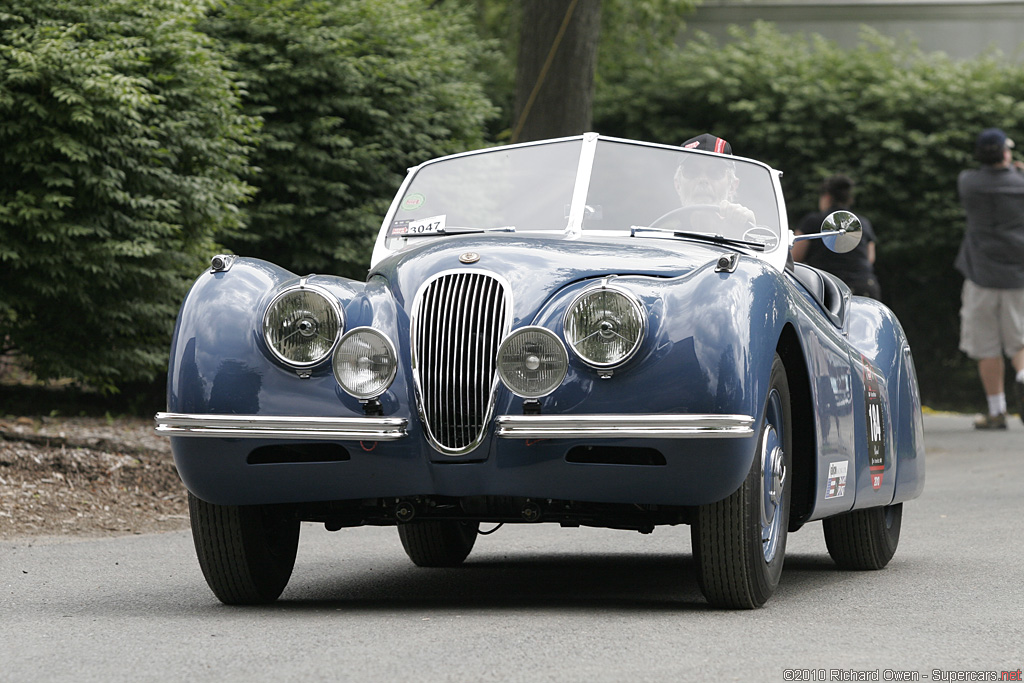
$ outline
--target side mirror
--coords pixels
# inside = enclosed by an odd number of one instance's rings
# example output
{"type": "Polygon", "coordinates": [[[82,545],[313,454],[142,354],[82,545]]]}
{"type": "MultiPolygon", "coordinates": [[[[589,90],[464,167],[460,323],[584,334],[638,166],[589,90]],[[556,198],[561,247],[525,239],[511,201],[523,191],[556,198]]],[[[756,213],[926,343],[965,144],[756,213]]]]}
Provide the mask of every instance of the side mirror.
{"type": "Polygon", "coordinates": [[[837,253],[846,253],[853,250],[860,243],[863,233],[861,222],[851,211],[839,210],[828,215],[823,221],[819,232],[805,235],[797,235],[793,238],[793,242],[815,239],[821,239],[826,248],[837,253]]]}
{"type": "Polygon", "coordinates": [[[820,232],[823,236],[823,244],[830,250],[837,253],[847,253],[857,247],[863,236],[862,225],[858,218],[851,211],[839,210],[828,215],[823,221],[820,232]]]}

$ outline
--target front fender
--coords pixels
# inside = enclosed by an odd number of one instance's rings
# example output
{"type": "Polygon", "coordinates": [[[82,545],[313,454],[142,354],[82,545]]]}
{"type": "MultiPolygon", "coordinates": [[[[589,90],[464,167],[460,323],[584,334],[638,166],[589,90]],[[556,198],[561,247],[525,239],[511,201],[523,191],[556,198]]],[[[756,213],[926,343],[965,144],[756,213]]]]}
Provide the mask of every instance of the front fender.
{"type": "MultiPolygon", "coordinates": [[[[649,324],[642,348],[633,359],[604,378],[570,351],[570,367],[565,380],[557,390],[540,400],[539,410],[546,415],[641,413],[728,415],[746,415],[754,419],[754,436],[715,445],[715,453],[700,453],[709,476],[702,483],[702,502],[712,502],[728,496],[740,486],[752,466],[771,367],[781,329],[791,312],[779,275],[754,259],[742,259],[734,272],[715,272],[714,260],[684,276],[672,278],[622,276],[611,279],[615,286],[632,292],[644,306],[649,324]]],[[[546,327],[564,338],[563,325],[567,309],[582,290],[600,284],[601,279],[574,283],[558,291],[526,324],[546,327]]],[[[497,414],[523,415],[524,401],[501,387],[497,414]]],[[[691,444],[676,442],[665,445],[676,458],[691,457],[691,444]]]]}
{"type": "MultiPolygon", "coordinates": [[[[273,357],[262,336],[262,318],[274,295],[283,287],[299,280],[295,274],[258,259],[238,258],[227,271],[200,274],[181,306],[173,336],[168,373],[168,411],[175,413],[200,414],[292,415],[363,414],[359,402],[341,391],[332,375],[329,357],[310,370],[309,377],[299,381],[296,371],[273,357]]],[[[343,313],[345,329],[369,324],[393,336],[398,325],[396,308],[382,281],[363,283],[331,276],[309,276],[304,280],[335,297],[343,313]]],[[[389,393],[381,400],[407,405],[408,397],[389,393]]],[[[399,405],[392,405],[396,412],[401,412],[399,405]]]]}

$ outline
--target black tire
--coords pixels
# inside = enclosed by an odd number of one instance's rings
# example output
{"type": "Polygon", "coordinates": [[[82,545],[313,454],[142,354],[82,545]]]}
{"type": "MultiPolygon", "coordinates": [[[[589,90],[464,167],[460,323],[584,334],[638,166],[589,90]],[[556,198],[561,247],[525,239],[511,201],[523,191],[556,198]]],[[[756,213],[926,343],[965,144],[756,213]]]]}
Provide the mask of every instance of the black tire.
{"type": "Polygon", "coordinates": [[[191,524],[198,560],[207,583],[218,599],[225,604],[234,605],[271,603],[279,597],[291,576],[297,552],[300,522],[285,516],[281,508],[269,506],[226,506],[211,504],[196,497],[190,493],[188,497],[191,524]]]}
{"type": "Polygon", "coordinates": [[[467,558],[475,543],[478,533],[479,523],[447,520],[414,522],[399,525],[398,530],[403,548],[414,564],[421,567],[451,567],[458,566],[467,558]]]}
{"type": "Polygon", "coordinates": [[[792,441],[790,395],[785,369],[777,354],[773,363],[756,454],[750,472],[742,485],[726,499],[699,507],[690,532],[699,585],[710,605],[723,608],[750,609],[763,606],[774,592],[779,582],[784,562],[791,494],[792,441]]]}
{"type": "Polygon", "coordinates": [[[858,570],[875,570],[884,568],[892,558],[898,546],[902,516],[902,503],[895,505],[854,511],[823,520],[824,537],[829,554],[840,568],[858,570]]]}

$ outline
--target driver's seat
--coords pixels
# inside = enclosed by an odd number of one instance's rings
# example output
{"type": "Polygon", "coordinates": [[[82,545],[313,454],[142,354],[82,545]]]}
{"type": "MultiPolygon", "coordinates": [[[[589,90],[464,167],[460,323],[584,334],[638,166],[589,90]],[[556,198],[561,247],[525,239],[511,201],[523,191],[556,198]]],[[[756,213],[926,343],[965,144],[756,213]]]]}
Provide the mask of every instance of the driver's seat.
{"type": "Polygon", "coordinates": [[[792,272],[794,276],[817,303],[835,326],[840,328],[844,326],[847,309],[851,294],[849,287],[836,276],[803,263],[794,263],[792,272]]]}

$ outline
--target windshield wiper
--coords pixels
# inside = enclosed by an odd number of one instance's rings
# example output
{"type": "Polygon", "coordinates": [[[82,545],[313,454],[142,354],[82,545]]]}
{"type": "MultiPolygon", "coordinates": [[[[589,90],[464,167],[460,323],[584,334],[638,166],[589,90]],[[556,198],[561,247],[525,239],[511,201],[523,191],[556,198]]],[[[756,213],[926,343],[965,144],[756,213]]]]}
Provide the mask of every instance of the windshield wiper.
{"type": "Polygon", "coordinates": [[[673,230],[643,226],[631,226],[631,236],[636,237],[638,233],[647,232],[656,233],[668,236],[704,241],[731,246],[738,246],[747,247],[761,252],[765,251],[765,244],[762,243],[726,237],[721,234],[673,230]]]}
{"type": "Polygon", "coordinates": [[[407,233],[395,235],[393,237],[409,238],[454,235],[475,234],[495,232],[501,232],[512,233],[516,232],[515,226],[505,226],[490,228],[480,228],[456,226],[447,226],[436,230],[414,233],[407,233]]]}

